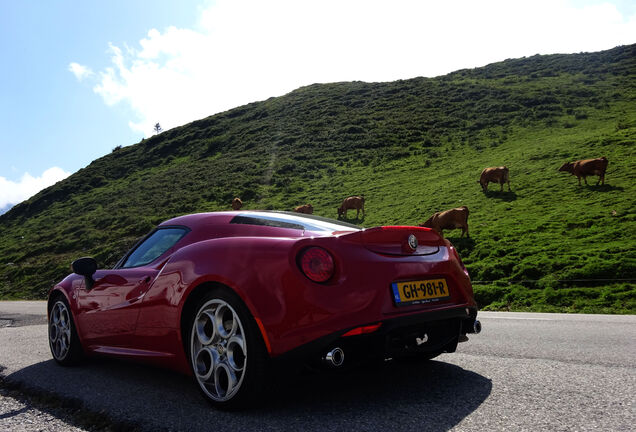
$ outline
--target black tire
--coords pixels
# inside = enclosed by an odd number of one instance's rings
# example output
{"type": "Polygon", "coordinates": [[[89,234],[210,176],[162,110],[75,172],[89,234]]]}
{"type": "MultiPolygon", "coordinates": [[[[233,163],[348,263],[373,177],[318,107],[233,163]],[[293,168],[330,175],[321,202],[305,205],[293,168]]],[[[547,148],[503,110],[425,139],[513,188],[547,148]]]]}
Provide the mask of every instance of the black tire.
{"type": "Polygon", "coordinates": [[[84,357],[83,350],[77,332],[69,304],[64,296],[58,295],[50,303],[48,317],[48,330],[49,346],[53,357],[56,362],[63,366],[70,366],[78,364],[84,357]]]}
{"type": "Polygon", "coordinates": [[[217,408],[228,410],[242,409],[257,403],[264,390],[269,373],[269,357],[259,330],[254,319],[238,296],[228,289],[222,288],[213,288],[199,302],[190,320],[187,342],[188,355],[195,379],[200,390],[209,402],[217,408]]]}

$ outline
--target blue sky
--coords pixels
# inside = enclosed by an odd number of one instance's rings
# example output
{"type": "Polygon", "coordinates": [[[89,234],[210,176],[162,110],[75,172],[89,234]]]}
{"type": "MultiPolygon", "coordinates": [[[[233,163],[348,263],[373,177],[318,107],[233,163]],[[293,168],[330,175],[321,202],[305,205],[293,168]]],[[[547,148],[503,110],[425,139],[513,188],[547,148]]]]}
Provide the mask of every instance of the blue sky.
{"type": "MultiPolygon", "coordinates": [[[[19,183],[26,173],[35,178],[54,166],[65,172],[75,172],[118,145],[127,145],[139,141],[144,135],[127,127],[131,112],[127,106],[110,107],[86,85],[82,85],[69,70],[69,64],[80,59],[98,68],[107,66],[110,61],[107,51],[109,42],[120,44],[139,41],[151,27],[163,28],[170,25],[190,26],[197,20],[197,2],[180,1],[181,8],[175,9],[171,1],[138,1],[110,0],[106,2],[71,1],[20,1],[0,0],[0,53],[3,65],[0,70],[0,176],[10,182],[19,183]]],[[[0,181],[0,209],[10,199],[29,198],[20,195],[19,186],[0,181]]]]}
{"type": "Polygon", "coordinates": [[[386,81],[444,74],[461,68],[476,67],[501,60],[539,54],[606,50],[618,45],[636,43],[636,1],[586,1],[544,0],[521,2],[499,0],[442,2],[398,0],[391,1],[207,0],[100,1],[42,0],[22,1],[0,0],[0,211],[81,168],[120,145],[130,145],[151,134],[153,123],[160,122],[165,130],[242,104],[284,94],[301,86],[319,82],[348,81],[386,81]]]}

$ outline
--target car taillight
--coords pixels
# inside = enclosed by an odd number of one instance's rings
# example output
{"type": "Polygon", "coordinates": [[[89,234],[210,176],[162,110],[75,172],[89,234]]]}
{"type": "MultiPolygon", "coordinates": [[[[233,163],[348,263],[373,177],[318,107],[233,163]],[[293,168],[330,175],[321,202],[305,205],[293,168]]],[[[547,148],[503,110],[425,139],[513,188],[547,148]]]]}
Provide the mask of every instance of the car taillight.
{"type": "Polygon", "coordinates": [[[299,265],[304,274],[311,280],[315,282],[325,282],[330,279],[333,274],[335,269],[333,257],[326,250],[319,247],[310,247],[301,252],[299,259],[299,265]]]}

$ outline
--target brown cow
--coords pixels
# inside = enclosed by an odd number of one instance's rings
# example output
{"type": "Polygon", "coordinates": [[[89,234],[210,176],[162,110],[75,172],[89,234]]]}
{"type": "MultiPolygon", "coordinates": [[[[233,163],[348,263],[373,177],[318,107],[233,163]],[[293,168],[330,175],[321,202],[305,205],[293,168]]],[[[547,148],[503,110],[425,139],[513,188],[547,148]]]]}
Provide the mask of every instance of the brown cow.
{"type": "Polygon", "coordinates": [[[231,206],[233,210],[240,210],[243,204],[240,198],[237,197],[232,200],[231,206]]]}
{"type": "Polygon", "coordinates": [[[313,214],[313,206],[310,204],[304,204],[306,205],[301,205],[294,208],[294,212],[308,214],[313,214]]]}
{"type": "Polygon", "coordinates": [[[365,201],[364,196],[351,196],[344,199],[340,207],[337,209],[338,213],[338,218],[344,216],[346,219],[347,211],[350,209],[356,209],[357,211],[356,216],[356,220],[358,218],[360,210],[362,210],[363,216],[365,215],[364,204],[365,201]]]}
{"type": "Polygon", "coordinates": [[[581,178],[582,176],[587,186],[588,184],[586,178],[588,176],[595,175],[600,176],[597,185],[602,182],[604,186],[604,179],[609,160],[605,157],[601,157],[601,158],[581,160],[565,163],[559,168],[559,171],[568,172],[577,177],[579,186],[581,185],[581,178]]]}
{"type": "Polygon", "coordinates": [[[492,167],[486,168],[482,171],[479,182],[481,185],[484,192],[487,192],[489,182],[498,183],[501,185],[500,191],[503,191],[504,182],[508,184],[509,191],[510,191],[509,170],[505,165],[500,167],[492,167]]]}
{"type": "Polygon", "coordinates": [[[468,221],[469,210],[467,206],[462,206],[457,208],[435,213],[428,219],[424,223],[419,225],[420,226],[432,228],[443,236],[443,229],[449,229],[462,228],[462,233],[460,239],[465,233],[468,238],[469,234],[467,219],[468,221]]]}

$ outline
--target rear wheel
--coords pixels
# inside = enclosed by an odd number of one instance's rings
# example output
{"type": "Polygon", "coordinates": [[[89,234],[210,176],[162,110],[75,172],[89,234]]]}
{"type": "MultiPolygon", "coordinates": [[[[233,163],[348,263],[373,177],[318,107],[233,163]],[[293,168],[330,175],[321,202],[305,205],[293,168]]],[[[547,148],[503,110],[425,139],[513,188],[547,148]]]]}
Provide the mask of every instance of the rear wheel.
{"type": "Polygon", "coordinates": [[[54,302],[49,312],[49,322],[48,329],[50,349],[54,359],[58,363],[64,366],[72,365],[78,363],[83,356],[82,348],[75,327],[68,303],[64,297],[59,296],[54,302]]]}
{"type": "Polygon", "coordinates": [[[238,297],[232,293],[222,289],[215,289],[203,298],[196,310],[190,332],[190,358],[195,378],[202,392],[214,406],[224,409],[233,409],[243,407],[254,402],[262,391],[267,373],[267,354],[254,320],[238,297]]]}

